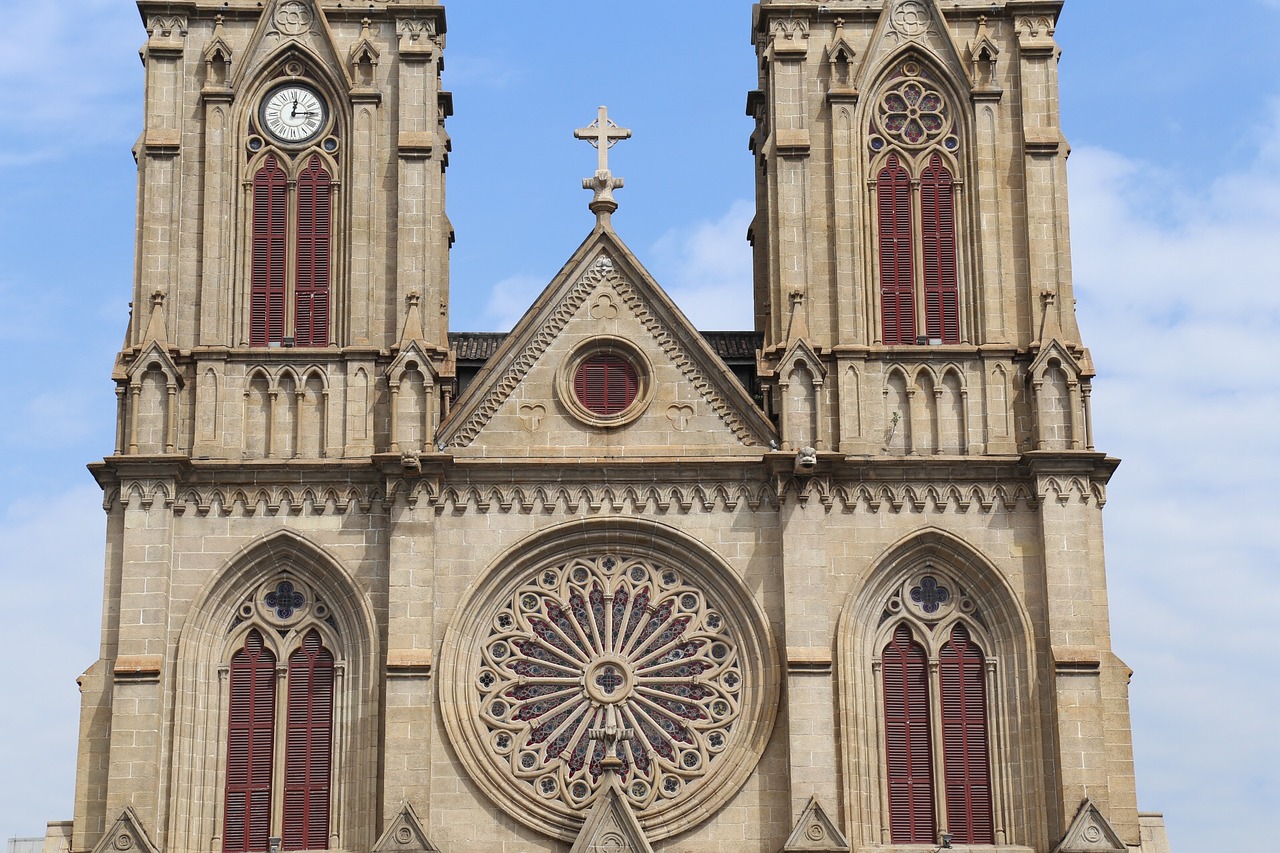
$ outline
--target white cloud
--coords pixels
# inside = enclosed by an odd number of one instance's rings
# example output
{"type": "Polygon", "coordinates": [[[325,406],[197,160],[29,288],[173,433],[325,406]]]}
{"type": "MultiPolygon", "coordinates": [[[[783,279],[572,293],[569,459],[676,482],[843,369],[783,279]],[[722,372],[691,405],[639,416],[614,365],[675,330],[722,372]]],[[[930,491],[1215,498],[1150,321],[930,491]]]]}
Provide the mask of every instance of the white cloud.
{"type": "Polygon", "coordinates": [[[517,274],[501,280],[494,285],[485,306],[483,314],[488,327],[497,330],[510,330],[523,316],[548,282],[527,274],[517,274]]]}
{"type": "MultiPolygon", "coordinates": [[[[1074,265],[1082,331],[1100,371],[1094,395],[1098,448],[1126,459],[1113,481],[1106,521],[1115,650],[1136,670],[1132,693],[1140,804],[1167,813],[1174,850],[1240,849],[1257,840],[1258,818],[1280,801],[1280,736],[1272,723],[1280,698],[1280,669],[1271,662],[1270,620],[1280,607],[1274,569],[1280,562],[1270,495],[1280,463],[1280,378],[1280,299],[1274,250],[1280,225],[1280,148],[1264,143],[1254,162],[1239,163],[1201,191],[1180,185],[1179,176],[1106,151],[1084,148],[1072,154],[1071,177],[1074,265]]],[[[1260,139],[1273,138],[1279,122],[1260,139]]]]}
{"type": "Polygon", "coordinates": [[[0,579],[6,593],[0,597],[0,625],[6,651],[0,658],[0,683],[5,684],[5,701],[0,703],[0,767],[5,767],[5,795],[0,800],[0,837],[41,835],[47,820],[71,818],[79,703],[75,678],[97,657],[105,523],[100,491],[90,483],[62,493],[34,494],[8,506],[0,517],[0,579]]]}
{"type": "Polygon", "coordinates": [[[109,0],[80,0],[73,4],[52,0],[39,0],[6,8],[6,24],[0,31],[0,168],[23,166],[100,144],[119,145],[121,137],[137,133],[140,69],[135,55],[119,46],[141,42],[146,36],[135,13],[127,5],[109,0]]]}
{"type": "Polygon", "coordinates": [[[754,205],[739,199],[719,220],[696,223],[668,231],[653,246],[653,271],[659,282],[695,325],[703,330],[748,330],[755,327],[752,303],[752,253],[745,236],[754,215],[754,205]]]}

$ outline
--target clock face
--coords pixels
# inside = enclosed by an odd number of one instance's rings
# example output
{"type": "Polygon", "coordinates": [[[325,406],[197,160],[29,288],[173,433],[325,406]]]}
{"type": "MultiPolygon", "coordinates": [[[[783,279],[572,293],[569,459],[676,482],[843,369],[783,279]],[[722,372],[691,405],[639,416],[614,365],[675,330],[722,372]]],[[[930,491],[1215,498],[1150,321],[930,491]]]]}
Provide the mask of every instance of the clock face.
{"type": "Polygon", "coordinates": [[[264,131],[280,142],[291,144],[304,143],[314,138],[326,124],[327,110],[325,103],[314,89],[300,84],[286,84],[272,91],[264,100],[260,108],[259,120],[264,131]]]}

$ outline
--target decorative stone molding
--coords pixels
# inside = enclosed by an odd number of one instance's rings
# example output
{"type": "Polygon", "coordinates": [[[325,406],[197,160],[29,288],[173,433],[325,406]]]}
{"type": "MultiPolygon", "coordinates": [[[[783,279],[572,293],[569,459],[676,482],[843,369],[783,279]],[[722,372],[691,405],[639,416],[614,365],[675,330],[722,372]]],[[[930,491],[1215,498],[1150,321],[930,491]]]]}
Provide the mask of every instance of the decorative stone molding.
{"type": "Polygon", "coordinates": [[[621,276],[614,261],[606,254],[601,254],[562,299],[551,315],[500,376],[494,379],[485,396],[463,422],[449,431],[447,446],[456,448],[469,447],[572,319],[577,316],[585,301],[602,286],[609,286],[622,302],[629,307],[664,352],[679,368],[687,381],[694,387],[737,438],[746,446],[758,446],[759,442],[753,431],[735,408],[704,374],[686,349],[653,311],[634,285],[621,276]]]}
{"type": "Polygon", "coordinates": [[[654,853],[632,811],[615,786],[611,784],[609,790],[593,807],[569,853],[654,853]]]}
{"type": "Polygon", "coordinates": [[[975,508],[983,512],[990,512],[998,505],[1006,511],[1015,511],[1020,503],[1030,509],[1037,507],[1037,495],[1026,483],[887,483],[839,482],[828,476],[785,476],[776,481],[778,501],[792,498],[803,504],[814,499],[829,510],[838,507],[844,512],[866,511],[875,513],[884,510],[897,514],[903,511],[921,513],[931,510],[940,513],[950,511],[966,513],[975,508]]]}
{"type": "Polygon", "coordinates": [[[159,853],[158,849],[151,841],[132,807],[126,807],[93,849],[93,853],[159,853]]]}
{"type": "Polygon", "coordinates": [[[1129,849],[1091,799],[1086,796],[1062,841],[1053,849],[1052,853],[1121,853],[1129,849]]]}
{"type": "Polygon", "coordinates": [[[411,804],[404,802],[399,813],[372,848],[372,853],[439,853],[438,849],[428,838],[420,820],[411,804]]]}
{"type": "Polygon", "coordinates": [[[579,836],[585,810],[609,798],[608,733],[617,733],[619,796],[633,809],[645,835],[656,841],[693,828],[728,801],[753,769],[773,727],[780,669],[766,618],[734,572],[694,540],[673,529],[633,518],[569,523],[546,531],[502,556],[468,594],[446,634],[440,660],[440,704],[451,743],[476,785],[516,819],[543,833],[566,840],[579,836]]]}
{"type": "Polygon", "coordinates": [[[845,853],[851,849],[843,834],[819,803],[816,797],[811,797],[804,811],[783,847],[783,853],[845,853]]]}
{"type": "Polygon", "coordinates": [[[770,510],[776,506],[775,488],[769,483],[747,481],[656,484],[651,481],[605,485],[594,481],[548,484],[476,484],[442,485],[435,481],[394,481],[388,488],[388,501],[403,499],[412,507],[424,501],[439,514],[448,511],[460,514],[468,512],[530,513],[536,511],[547,513],[563,512],[573,514],[586,510],[592,512],[650,512],[656,514],[723,511],[735,511],[744,506],[751,511],[770,510]]]}

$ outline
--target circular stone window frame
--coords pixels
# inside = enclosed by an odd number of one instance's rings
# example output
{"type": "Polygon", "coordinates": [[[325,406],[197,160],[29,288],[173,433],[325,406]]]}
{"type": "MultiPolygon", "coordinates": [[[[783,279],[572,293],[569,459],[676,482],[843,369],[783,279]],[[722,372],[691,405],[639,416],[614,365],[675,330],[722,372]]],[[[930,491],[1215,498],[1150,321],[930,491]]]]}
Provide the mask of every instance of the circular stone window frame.
{"type": "Polygon", "coordinates": [[[474,688],[482,666],[482,648],[496,614],[533,577],[545,568],[589,553],[634,556],[674,566],[717,604],[717,611],[727,619],[737,640],[743,680],[738,721],[734,733],[708,772],[671,799],[659,798],[636,815],[647,838],[655,842],[696,828],[736,796],[756,768],[772,734],[780,700],[781,666],[769,619],[733,568],[695,539],[671,527],[639,519],[618,519],[567,522],[537,534],[505,551],[470,585],[445,633],[438,667],[438,703],[451,747],[474,783],[496,804],[521,823],[548,836],[570,842],[578,836],[590,808],[572,809],[556,800],[539,797],[531,787],[510,775],[510,763],[492,750],[491,733],[481,718],[479,695],[474,688]]]}
{"type": "Polygon", "coordinates": [[[606,429],[618,428],[634,422],[646,411],[653,398],[653,368],[649,360],[641,350],[628,340],[615,336],[597,335],[580,342],[562,365],[555,378],[555,388],[558,400],[575,419],[589,426],[606,429]],[[604,415],[588,409],[576,395],[575,380],[578,370],[587,359],[598,355],[617,355],[628,361],[636,373],[637,389],[635,397],[625,409],[613,415],[604,415]]]}

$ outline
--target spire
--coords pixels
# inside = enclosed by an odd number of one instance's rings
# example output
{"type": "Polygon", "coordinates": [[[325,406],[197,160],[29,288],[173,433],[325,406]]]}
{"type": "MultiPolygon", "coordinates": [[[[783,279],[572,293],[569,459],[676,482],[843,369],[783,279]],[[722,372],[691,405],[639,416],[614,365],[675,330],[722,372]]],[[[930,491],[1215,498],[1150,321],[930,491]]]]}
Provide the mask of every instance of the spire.
{"type": "Polygon", "coordinates": [[[163,291],[157,290],[151,296],[152,305],[147,327],[143,337],[143,344],[154,341],[161,342],[167,342],[167,331],[164,307],[165,295],[163,291]]]}
{"type": "Polygon", "coordinates": [[[574,131],[575,138],[587,141],[598,150],[598,166],[594,176],[583,180],[583,188],[593,190],[595,194],[589,207],[596,215],[600,224],[607,224],[612,213],[619,207],[612,192],[625,186],[622,178],[613,178],[608,166],[608,152],[617,142],[631,137],[631,130],[620,127],[609,118],[606,106],[599,106],[597,120],[586,127],[574,131]]]}
{"type": "Polygon", "coordinates": [[[400,337],[402,347],[412,342],[424,340],[424,333],[420,307],[420,294],[416,291],[411,291],[406,298],[407,306],[405,318],[400,337]]]}

